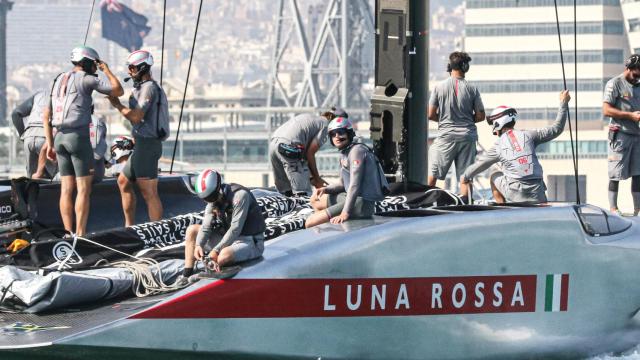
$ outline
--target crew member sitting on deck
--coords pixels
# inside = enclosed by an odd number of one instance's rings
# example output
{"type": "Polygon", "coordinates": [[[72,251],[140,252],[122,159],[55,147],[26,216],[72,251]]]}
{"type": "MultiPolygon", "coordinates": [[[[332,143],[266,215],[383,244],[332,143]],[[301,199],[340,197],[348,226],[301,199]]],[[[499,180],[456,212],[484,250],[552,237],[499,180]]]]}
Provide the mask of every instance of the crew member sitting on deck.
{"type": "Polygon", "coordinates": [[[318,188],[314,192],[311,198],[311,204],[316,212],[307,218],[305,226],[309,228],[329,221],[334,224],[339,224],[350,219],[356,219],[371,218],[375,209],[375,201],[384,200],[384,193],[388,186],[384,173],[375,155],[366,145],[354,142],[355,133],[351,122],[346,118],[339,117],[331,121],[328,127],[329,139],[332,145],[338,148],[341,153],[340,183],[318,188]]]}
{"type": "Polygon", "coordinates": [[[497,203],[516,202],[543,203],[547,201],[545,192],[546,188],[543,179],[543,171],[536,154],[535,150],[538,145],[552,140],[559,136],[564,129],[569,110],[568,105],[570,98],[569,92],[565,90],[559,94],[560,106],[555,122],[551,126],[536,130],[518,130],[514,129],[517,117],[516,109],[506,106],[497,107],[487,119],[489,123],[493,128],[493,133],[500,137],[495,144],[484,157],[477,161],[466,170],[460,179],[461,196],[468,196],[471,180],[477,175],[499,161],[503,170],[491,175],[490,179],[493,196],[497,203]]]}
{"type": "Polygon", "coordinates": [[[191,225],[187,228],[185,242],[185,268],[182,276],[177,279],[178,285],[185,285],[192,274],[195,260],[203,260],[206,251],[210,259],[222,267],[236,263],[260,257],[264,250],[264,233],[266,226],[260,207],[250,190],[240,185],[232,183],[226,184],[222,182],[221,176],[216,170],[206,169],[198,176],[195,186],[195,190],[199,197],[207,203],[204,213],[204,219],[202,225],[196,224],[191,225]]]}

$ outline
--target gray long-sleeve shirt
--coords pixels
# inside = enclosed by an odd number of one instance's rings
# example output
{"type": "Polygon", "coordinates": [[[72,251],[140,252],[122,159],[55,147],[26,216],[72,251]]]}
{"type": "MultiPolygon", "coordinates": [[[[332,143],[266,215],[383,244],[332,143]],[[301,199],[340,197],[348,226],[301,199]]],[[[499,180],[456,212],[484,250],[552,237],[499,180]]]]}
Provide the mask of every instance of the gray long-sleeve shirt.
{"type": "Polygon", "coordinates": [[[354,144],[341,151],[341,160],[340,183],[327,186],[325,192],[329,194],[335,194],[347,191],[347,195],[343,211],[350,215],[358,195],[367,201],[378,201],[384,199],[383,188],[388,185],[375,156],[367,147],[361,144],[354,144]]]}
{"type": "Polygon", "coordinates": [[[535,130],[517,130],[513,129],[503,133],[493,147],[483,156],[473,164],[467,168],[463,175],[465,180],[471,179],[494,164],[500,162],[504,175],[510,179],[526,180],[543,179],[543,171],[536,154],[535,149],[537,145],[548,142],[559,136],[564,129],[569,110],[567,103],[561,103],[556,120],[551,126],[535,130]]]}

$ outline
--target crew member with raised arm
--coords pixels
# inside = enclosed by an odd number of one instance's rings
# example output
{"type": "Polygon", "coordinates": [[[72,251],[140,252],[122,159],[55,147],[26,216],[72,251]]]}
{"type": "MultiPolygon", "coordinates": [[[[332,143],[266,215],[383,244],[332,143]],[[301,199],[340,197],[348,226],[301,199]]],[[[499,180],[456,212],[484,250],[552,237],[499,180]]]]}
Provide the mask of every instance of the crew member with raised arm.
{"type": "Polygon", "coordinates": [[[18,132],[21,140],[24,142],[24,151],[26,159],[26,167],[27,177],[32,178],[44,178],[51,179],[58,173],[57,163],[46,159],[46,154],[42,150],[46,142],[45,132],[43,126],[43,112],[47,106],[49,99],[44,90],[38,90],[30,97],[15,108],[11,115],[13,124],[18,132]],[[43,163],[42,172],[38,174],[38,165],[41,158],[43,163]]]}
{"type": "Polygon", "coordinates": [[[339,224],[351,219],[358,219],[371,218],[375,210],[375,202],[384,199],[384,193],[389,187],[383,171],[375,155],[366,145],[354,142],[355,133],[351,122],[346,118],[339,117],[331,121],[328,128],[329,136],[332,145],[338,148],[341,154],[340,161],[341,166],[339,183],[316,189],[311,197],[311,206],[317,211],[306,219],[305,227],[309,228],[329,221],[334,224],[339,224]]]}
{"type": "Polygon", "coordinates": [[[185,244],[185,268],[181,277],[176,280],[178,285],[182,286],[188,283],[188,278],[192,275],[195,260],[201,260],[206,256],[222,267],[257,258],[261,256],[264,250],[264,233],[266,226],[260,206],[250,190],[238,184],[231,183],[227,184],[223,182],[221,176],[216,170],[206,169],[196,179],[195,190],[199,197],[207,203],[202,224],[194,224],[189,226],[186,231],[185,244]]]}
{"type": "Polygon", "coordinates": [[[543,203],[547,201],[545,192],[546,188],[543,175],[543,171],[536,154],[536,146],[551,141],[560,135],[564,129],[569,110],[568,105],[570,98],[569,92],[565,90],[559,94],[560,106],[555,122],[551,126],[536,130],[518,130],[514,129],[517,118],[517,112],[514,108],[506,106],[498,106],[487,119],[493,129],[493,133],[499,137],[494,146],[487,152],[485,156],[468,167],[460,179],[461,196],[468,196],[470,183],[474,177],[487,169],[492,165],[499,162],[503,171],[491,175],[490,179],[493,196],[497,203],[514,202],[543,203]]]}
{"type": "Polygon", "coordinates": [[[476,143],[478,139],[476,123],[485,120],[485,111],[479,90],[465,79],[465,75],[469,70],[471,58],[467,53],[457,51],[450,54],[447,67],[450,77],[436,86],[431,95],[428,108],[428,119],[438,122],[438,136],[429,149],[429,168],[428,185],[435,186],[437,180],[444,180],[452,163],[455,163],[456,176],[460,176],[475,160],[476,154],[476,143]]]}
{"type": "Polygon", "coordinates": [[[158,163],[162,153],[162,141],[168,137],[169,133],[168,126],[169,122],[168,103],[166,95],[157,83],[153,80],[150,69],[153,64],[153,57],[148,51],[138,50],[130,54],[127,59],[128,70],[130,77],[133,81],[134,88],[127,107],[123,105],[117,97],[110,96],[109,101],[132,125],[132,133],[135,143],[135,147],[118,178],[122,204],[125,220],[125,226],[135,225],[136,197],[133,184],[137,185],[147,206],[149,221],[157,221],[162,219],[163,206],[158,193],[158,163]]]}
{"type": "Polygon", "coordinates": [[[47,159],[52,160],[57,159],[61,177],[60,210],[65,229],[78,235],[84,235],[89,214],[91,186],[93,177],[90,172],[94,164],[94,152],[91,144],[89,130],[91,121],[92,95],[94,91],[113,96],[120,96],[124,93],[121,84],[105,63],[101,61],[97,52],[89,47],[82,46],[72,49],[71,61],[74,66],[71,71],[59,75],[54,81],[51,92],[49,105],[42,114],[46,140],[47,159]],[[107,81],[100,80],[95,72],[99,69],[107,76],[107,81]],[[77,189],[77,193],[74,207],[73,194],[77,189]],[[57,129],[54,140],[53,128],[57,129]]]}
{"type": "Polygon", "coordinates": [[[317,169],[315,155],[326,141],[327,123],[336,117],[349,117],[343,109],[333,107],[330,111],[325,112],[320,116],[309,114],[300,114],[289,120],[276,129],[271,137],[269,151],[269,155],[274,175],[275,186],[279,192],[287,196],[298,195],[310,195],[312,185],[316,188],[325,186],[326,182],[321,178],[317,169]]]}
{"type": "Polygon", "coordinates": [[[603,115],[610,118],[609,128],[608,171],[609,182],[608,193],[609,202],[611,211],[620,214],[617,202],[619,182],[632,177],[631,188],[635,216],[640,212],[640,124],[640,54],[633,54],[625,62],[625,70],[619,75],[609,80],[605,86],[603,106],[603,115]]]}

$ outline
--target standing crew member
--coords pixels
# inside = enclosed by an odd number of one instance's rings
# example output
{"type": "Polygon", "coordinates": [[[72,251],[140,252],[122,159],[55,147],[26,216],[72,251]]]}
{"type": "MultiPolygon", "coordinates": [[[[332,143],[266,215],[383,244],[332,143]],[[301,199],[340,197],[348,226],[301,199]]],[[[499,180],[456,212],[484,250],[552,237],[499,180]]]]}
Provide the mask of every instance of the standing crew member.
{"type": "Polygon", "coordinates": [[[24,143],[24,151],[26,159],[26,167],[27,177],[32,178],[45,178],[52,179],[58,171],[57,164],[52,161],[46,160],[46,155],[42,150],[46,141],[42,118],[43,118],[43,112],[49,100],[44,90],[40,90],[16,107],[12,113],[12,121],[20,136],[24,143]],[[37,174],[39,158],[42,154],[44,165],[41,174],[37,174]]]}
{"type": "Polygon", "coordinates": [[[500,137],[495,144],[484,157],[468,167],[460,179],[461,196],[468,196],[470,181],[477,175],[499,161],[503,171],[492,174],[490,180],[494,198],[498,203],[517,202],[543,203],[547,201],[543,174],[543,170],[538,160],[535,150],[538,145],[551,141],[560,135],[564,129],[569,110],[568,105],[570,98],[569,92],[565,90],[559,94],[560,106],[555,122],[551,126],[536,130],[518,130],[514,129],[517,118],[517,111],[513,108],[506,106],[495,108],[487,120],[493,128],[493,133],[500,137]]]}
{"type": "Polygon", "coordinates": [[[388,186],[384,173],[377,159],[373,153],[366,145],[354,142],[355,133],[351,123],[347,118],[338,117],[329,124],[328,130],[331,144],[339,149],[341,157],[340,183],[316,189],[311,197],[311,203],[316,212],[306,220],[305,227],[309,228],[330,221],[334,224],[339,224],[350,219],[360,219],[371,218],[375,210],[375,202],[384,199],[384,193],[388,186]]]}
{"type": "Polygon", "coordinates": [[[429,101],[428,114],[428,119],[437,122],[439,135],[434,141],[429,150],[429,173],[428,182],[429,186],[435,186],[437,180],[444,180],[452,163],[455,161],[456,175],[460,176],[465,170],[470,165],[475,161],[476,154],[477,130],[476,123],[484,120],[485,112],[480,93],[476,87],[468,83],[465,79],[465,75],[469,70],[469,63],[471,59],[467,53],[457,51],[450,54],[447,70],[451,75],[448,79],[438,84],[434,89],[429,101]]]}
{"type": "Polygon", "coordinates": [[[342,109],[335,107],[319,116],[308,114],[298,115],[281,125],[271,136],[269,154],[274,174],[274,179],[276,187],[279,192],[288,196],[303,194],[308,196],[311,192],[311,185],[317,188],[325,186],[326,182],[321,178],[317,169],[315,155],[325,142],[327,138],[327,123],[336,117],[348,117],[347,113],[342,109]]]}
{"type": "Polygon", "coordinates": [[[162,153],[162,143],[169,135],[169,118],[167,97],[164,92],[151,76],[150,70],[153,63],[152,55],[148,51],[138,50],[129,55],[127,61],[129,75],[134,82],[134,88],[129,101],[129,107],[123,106],[118,98],[113,96],[108,97],[111,103],[132,125],[132,134],[135,144],[135,148],[118,178],[118,183],[121,193],[122,203],[125,220],[125,226],[135,225],[136,197],[132,183],[136,183],[147,205],[149,221],[157,221],[162,218],[163,208],[158,192],[158,163],[162,153]]]}
{"type": "Polygon", "coordinates": [[[261,209],[254,196],[247,188],[234,183],[226,184],[222,182],[221,176],[216,170],[206,169],[198,176],[195,186],[195,191],[207,204],[202,225],[196,224],[191,225],[187,228],[185,242],[185,268],[182,276],[176,282],[181,285],[186,284],[189,276],[193,274],[194,259],[202,260],[206,255],[221,266],[227,266],[232,264],[257,258],[261,256],[264,250],[264,233],[266,226],[261,209]],[[215,228],[218,223],[222,224],[222,228],[215,228]]]}
{"type": "Polygon", "coordinates": [[[632,178],[631,188],[634,207],[634,215],[638,215],[640,208],[640,90],[640,55],[634,53],[625,61],[625,70],[619,75],[609,80],[604,89],[603,115],[610,118],[609,133],[608,164],[609,188],[608,196],[611,211],[620,214],[617,204],[619,181],[632,178]]]}
{"type": "Polygon", "coordinates": [[[57,157],[61,178],[60,210],[65,229],[74,232],[74,212],[75,214],[75,233],[84,236],[89,213],[92,176],[90,171],[94,163],[94,153],[90,142],[89,125],[91,121],[92,95],[93,91],[112,96],[121,96],[123,92],[122,86],[106,64],[100,60],[98,53],[90,47],[82,46],[72,49],[71,60],[74,67],[71,71],[59,75],[53,83],[50,103],[44,112],[43,117],[48,159],[53,160],[57,157]],[[108,81],[100,80],[95,72],[99,69],[107,76],[108,81]],[[77,189],[77,194],[74,207],[73,194],[77,189]],[[52,126],[57,130],[54,141],[52,126]]]}

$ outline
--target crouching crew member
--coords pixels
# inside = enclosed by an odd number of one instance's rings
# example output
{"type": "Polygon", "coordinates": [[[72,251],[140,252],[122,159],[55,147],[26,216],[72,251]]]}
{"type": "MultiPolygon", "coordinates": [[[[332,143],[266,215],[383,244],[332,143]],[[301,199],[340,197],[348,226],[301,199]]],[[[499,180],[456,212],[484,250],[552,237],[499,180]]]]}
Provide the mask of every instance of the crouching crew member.
{"type": "Polygon", "coordinates": [[[617,204],[619,181],[632,178],[631,188],[634,207],[634,215],[638,215],[640,208],[640,89],[640,55],[635,54],[626,59],[624,72],[608,81],[604,91],[603,114],[610,118],[609,133],[608,165],[609,187],[609,202],[611,211],[620,213],[617,204]]]}
{"type": "Polygon", "coordinates": [[[305,224],[307,228],[331,221],[335,225],[351,219],[371,218],[375,209],[375,202],[384,199],[384,194],[388,186],[384,173],[375,155],[366,145],[354,142],[355,133],[351,123],[347,118],[338,117],[331,122],[328,128],[331,144],[339,149],[341,157],[340,183],[316,189],[311,197],[311,203],[316,212],[307,219],[305,224]]]}
{"type": "Polygon", "coordinates": [[[562,91],[559,96],[560,106],[555,122],[551,126],[536,130],[518,130],[514,129],[517,117],[517,113],[514,108],[503,106],[496,108],[487,119],[493,129],[493,133],[499,137],[496,143],[483,158],[477,161],[466,170],[460,179],[461,196],[468,196],[470,183],[474,177],[494,164],[500,162],[503,171],[492,174],[490,180],[494,198],[498,203],[513,202],[519,202],[542,203],[547,201],[545,192],[546,188],[543,178],[543,171],[536,154],[535,150],[538,145],[552,140],[560,135],[564,129],[569,110],[568,105],[570,98],[569,91],[562,91]]]}
{"type": "Polygon", "coordinates": [[[149,221],[157,221],[162,218],[163,208],[158,192],[158,163],[162,153],[162,141],[168,137],[169,133],[168,124],[169,120],[168,105],[166,94],[152,78],[150,70],[153,63],[153,56],[148,52],[141,49],[130,54],[127,59],[128,70],[130,77],[133,81],[134,88],[129,100],[129,108],[122,105],[117,97],[108,97],[111,103],[132,125],[132,134],[136,146],[118,178],[118,183],[121,193],[122,203],[125,220],[125,226],[135,225],[136,199],[133,184],[137,185],[147,205],[149,221]]]}
{"type": "Polygon", "coordinates": [[[195,190],[199,197],[207,203],[204,213],[204,219],[202,225],[196,224],[191,225],[187,228],[185,242],[185,268],[182,277],[177,280],[183,286],[193,271],[195,259],[202,260],[204,256],[208,256],[221,267],[260,257],[264,250],[264,233],[266,226],[260,207],[250,190],[240,185],[232,183],[226,184],[222,182],[221,176],[216,170],[206,169],[198,176],[195,186],[195,190]]]}
{"type": "Polygon", "coordinates": [[[336,117],[349,117],[343,109],[333,108],[320,116],[309,114],[301,114],[286,122],[277,129],[273,134],[270,141],[269,155],[273,170],[275,186],[279,192],[288,196],[295,195],[310,195],[312,185],[316,188],[322,187],[327,184],[320,176],[316,165],[315,154],[327,140],[327,123],[336,117]]]}
{"type": "Polygon", "coordinates": [[[24,143],[24,149],[26,160],[26,165],[27,177],[32,178],[43,178],[52,179],[58,171],[57,163],[46,159],[46,153],[42,151],[46,140],[42,119],[44,110],[47,106],[49,99],[44,90],[40,90],[16,107],[12,113],[12,121],[19,134],[20,138],[24,143]],[[37,173],[39,161],[41,161],[44,165],[41,173],[37,173]]]}

